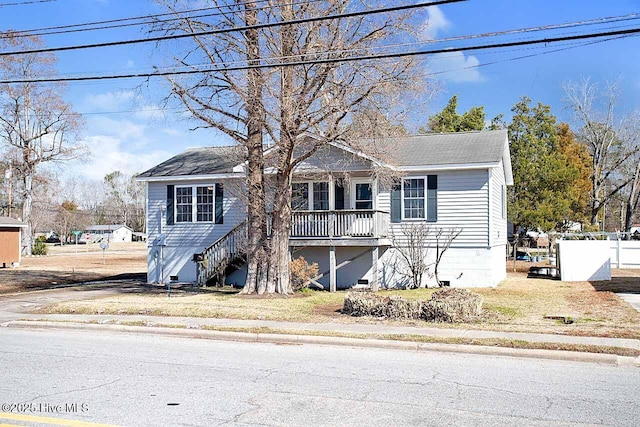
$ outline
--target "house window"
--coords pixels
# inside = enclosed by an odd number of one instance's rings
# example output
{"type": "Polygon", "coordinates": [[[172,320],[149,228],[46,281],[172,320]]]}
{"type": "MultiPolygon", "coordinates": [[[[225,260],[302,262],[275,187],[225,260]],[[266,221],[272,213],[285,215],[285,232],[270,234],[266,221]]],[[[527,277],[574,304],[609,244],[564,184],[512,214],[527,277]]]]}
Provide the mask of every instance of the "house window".
{"type": "Polygon", "coordinates": [[[330,195],[329,182],[298,182],[296,183],[292,183],[292,198],[291,202],[292,210],[330,210],[330,195]]]}
{"type": "Polygon", "coordinates": [[[329,210],[329,182],[313,182],[313,210],[329,210]]]}
{"type": "Polygon", "coordinates": [[[309,207],[309,198],[308,183],[292,183],[292,210],[307,210],[309,207]]]}
{"type": "Polygon", "coordinates": [[[370,183],[355,183],[355,209],[373,209],[373,195],[371,185],[370,183]]]}
{"type": "Polygon", "coordinates": [[[422,219],[431,222],[437,222],[438,212],[438,175],[428,175],[424,177],[415,177],[403,179],[401,190],[400,200],[402,204],[402,219],[422,219]]]}
{"type": "Polygon", "coordinates": [[[193,196],[192,187],[176,187],[176,222],[193,222],[193,196]]]}
{"type": "Polygon", "coordinates": [[[405,219],[425,219],[425,178],[412,178],[403,180],[403,202],[404,210],[403,214],[405,219]]]}
{"type": "Polygon", "coordinates": [[[175,220],[177,223],[192,222],[213,222],[214,210],[214,185],[200,186],[175,187],[175,220]]]}
{"type": "Polygon", "coordinates": [[[197,221],[200,222],[208,222],[213,221],[214,192],[213,186],[209,186],[205,187],[197,187],[197,199],[196,203],[197,221]]]}

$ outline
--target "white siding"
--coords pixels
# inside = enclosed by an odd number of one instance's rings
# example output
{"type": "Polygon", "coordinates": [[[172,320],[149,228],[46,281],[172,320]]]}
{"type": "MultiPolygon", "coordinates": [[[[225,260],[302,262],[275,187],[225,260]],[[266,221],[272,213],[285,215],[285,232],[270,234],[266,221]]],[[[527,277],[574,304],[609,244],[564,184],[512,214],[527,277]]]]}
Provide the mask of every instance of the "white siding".
{"type": "MultiPolygon", "coordinates": [[[[438,212],[437,222],[429,223],[433,228],[461,228],[462,232],[451,246],[458,247],[488,247],[488,220],[489,216],[488,209],[488,181],[489,175],[487,170],[469,170],[465,171],[448,171],[438,172],[438,190],[437,194],[438,212]]],[[[401,223],[392,223],[391,227],[393,234],[399,236],[403,233],[401,223]]],[[[390,197],[387,189],[385,195],[379,194],[379,202],[390,197]]],[[[426,176],[427,173],[416,173],[408,176],[426,176]]],[[[414,222],[405,220],[403,223],[414,222]]]]}
{"type": "Polygon", "coordinates": [[[505,181],[504,170],[501,163],[500,167],[493,168],[490,173],[491,177],[490,182],[490,231],[490,246],[507,245],[507,230],[506,207],[506,196],[502,196],[505,188],[505,181]],[[503,213],[503,202],[505,204],[503,213]]]}
{"type": "Polygon", "coordinates": [[[233,180],[217,181],[224,184],[224,197],[223,206],[224,224],[202,223],[177,223],[173,225],[166,225],[166,214],[162,210],[166,205],[167,185],[214,185],[212,181],[190,181],[186,184],[180,181],[164,182],[149,182],[147,187],[148,207],[147,214],[148,248],[148,282],[157,282],[162,275],[166,283],[170,276],[178,276],[179,281],[195,281],[195,265],[191,260],[193,254],[200,252],[228,232],[246,217],[245,206],[237,196],[237,190],[240,180],[233,180]],[[162,250],[162,259],[160,255],[160,251],[155,238],[163,232],[166,236],[166,245],[162,250]]]}

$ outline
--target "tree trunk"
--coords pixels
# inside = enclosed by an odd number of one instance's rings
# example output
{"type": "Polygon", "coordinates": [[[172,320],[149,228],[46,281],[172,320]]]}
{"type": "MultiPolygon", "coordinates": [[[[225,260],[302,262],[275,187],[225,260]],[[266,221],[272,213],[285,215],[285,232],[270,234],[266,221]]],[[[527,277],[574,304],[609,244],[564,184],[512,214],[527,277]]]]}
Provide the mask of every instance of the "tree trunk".
{"type": "MultiPolygon", "coordinates": [[[[280,130],[275,193],[274,197],[269,264],[269,274],[266,292],[273,293],[288,294],[293,292],[290,280],[290,266],[289,245],[291,213],[291,179],[292,173],[291,166],[295,144],[298,136],[294,118],[296,111],[294,99],[294,70],[292,66],[280,67],[281,88],[280,93],[280,130]]],[[[289,61],[293,54],[293,46],[295,42],[295,30],[293,26],[287,25],[282,27],[280,32],[281,42],[281,54],[284,62],[289,61]]],[[[282,21],[291,20],[294,16],[292,5],[285,0],[280,0],[280,12],[282,21]]]]}
{"type": "Polygon", "coordinates": [[[32,226],[32,197],[33,175],[31,172],[25,172],[23,180],[24,186],[22,216],[22,220],[27,226],[23,228],[22,235],[22,241],[25,248],[25,255],[31,256],[32,252],[32,237],[33,233],[32,226]]]}
{"type": "MultiPolygon", "coordinates": [[[[267,287],[267,277],[269,261],[269,255],[267,245],[266,209],[264,183],[263,131],[264,124],[263,120],[264,114],[262,102],[262,89],[264,84],[261,69],[248,69],[247,76],[247,144],[248,158],[246,183],[248,200],[247,205],[247,278],[242,293],[264,293],[267,287]]],[[[260,58],[259,41],[259,35],[256,29],[246,30],[247,52],[247,60],[249,64],[259,62],[260,58]]],[[[248,2],[245,6],[245,21],[247,26],[254,26],[257,22],[257,10],[252,6],[248,8],[248,2]]]]}
{"type": "Polygon", "coordinates": [[[290,279],[290,267],[289,244],[291,221],[291,173],[284,174],[278,174],[276,181],[276,194],[274,198],[274,207],[272,223],[272,232],[270,250],[269,278],[266,290],[267,293],[289,294],[293,292],[290,279]]]}

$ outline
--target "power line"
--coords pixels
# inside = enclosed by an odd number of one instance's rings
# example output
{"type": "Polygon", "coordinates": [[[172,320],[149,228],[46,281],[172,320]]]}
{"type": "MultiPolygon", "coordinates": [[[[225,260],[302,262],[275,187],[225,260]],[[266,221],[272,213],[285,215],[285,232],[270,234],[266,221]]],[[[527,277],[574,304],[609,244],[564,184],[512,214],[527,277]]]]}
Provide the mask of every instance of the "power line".
{"type": "MultiPolygon", "coordinates": [[[[153,19],[169,15],[173,16],[177,15],[210,10],[221,10],[222,6],[213,7],[194,9],[158,14],[115,19],[109,20],[59,26],[48,27],[26,30],[21,30],[11,31],[7,34],[0,34],[0,38],[17,37],[17,38],[34,36],[51,35],[71,33],[128,27],[135,26],[141,26],[149,24],[171,22],[185,19],[188,17],[178,17],[167,19],[153,19]],[[141,21],[122,24],[129,21],[141,21]]],[[[319,2],[325,0],[306,0],[283,4],[280,6],[294,6],[319,2]]],[[[228,12],[213,13],[188,16],[189,19],[220,16],[224,15],[228,12]]],[[[273,8],[273,6],[256,7],[248,10],[260,11],[273,8]]],[[[258,1],[243,3],[246,4],[257,4],[266,2],[266,0],[256,0],[258,1]]],[[[225,6],[224,7],[231,8],[231,6],[225,6]]]]}
{"type": "Polygon", "coordinates": [[[12,56],[84,49],[106,47],[136,44],[195,37],[256,29],[260,29],[322,21],[327,20],[340,19],[384,13],[414,9],[468,1],[466,0],[436,0],[438,1],[424,2],[415,4],[389,7],[360,11],[298,19],[276,22],[245,26],[182,34],[167,35],[141,39],[134,39],[100,43],[35,49],[20,51],[0,52],[0,56],[12,56]]]}
{"type": "Polygon", "coordinates": [[[58,0],[30,0],[26,1],[10,3],[0,3],[0,8],[10,6],[18,6],[35,4],[42,3],[47,3],[56,1],[58,0]]]}
{"type": "Polygon", "coordinates": [[[570,36],[555,37],[507,42],[451,48],[445,48],[405,52],[355,56],[339,58],[331,58],[263,64],[248,65],[232,67],[218,67],[206,69],[175,71],[159,71],[151,73],[138,73],[94,76],[62,77],[22,80],[17,79],[0,81],[0,84],[70,82],[97,80],[108,80],[134,78],[146,78],[166,76],[195,74],[204,73],[237,71],[253,69],[279,68],[289,66],[316,65],[343,62],[349,62],[396,58],[402,58],[447,53],[473,51],[539,44],[553,43],[563,41],[582,40],[586,39],[632,35],[640,33],[640,28],[595,33],[589,33],[570,36]]]}

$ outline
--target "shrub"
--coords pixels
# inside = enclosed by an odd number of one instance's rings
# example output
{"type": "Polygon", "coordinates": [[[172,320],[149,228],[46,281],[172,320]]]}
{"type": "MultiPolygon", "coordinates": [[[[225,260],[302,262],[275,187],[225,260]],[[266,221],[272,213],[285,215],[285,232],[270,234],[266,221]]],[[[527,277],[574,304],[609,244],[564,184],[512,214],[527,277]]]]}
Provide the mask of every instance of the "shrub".
{"type": "Polygon", "coordinates": [[[476,319],[482,314],[482,298],[479,294],[473,293],[464,289],[448,288],[433,293],[430,300],[423,304],[422,311],[422,319],[434,322],[468,322],[476,319]]]}
{"type": "Polygon", "coordinates": [[[36,241],[39,241],[45,243],[46,241],[46,237],[41,235],[36,238],[36,241]]]}
{"type": "Polygon", "coordinates": [[[45,243],[39,239],[36,239],[32,247],[32,254],[35,255],[47,255],[47,247],[45,243]]]}
{"type": "Polygon", "coordinates": [[[399,296],[384,297],[370,292],[351,292],[346,295],[343,306],[343,313],[356,317],[363,316],[373,316],[394,319],[420,319],[433,322],[469,322],[477,319],[482,314],[482,296],[463,289],[448,288],[433,293],[431,299],[427,301],[421,300],[408,300],[399,296]]]}
{"type": "Polygon", "coordinates": [[[317,263],[309,264],[303,257],[299,257],[290,261],[291,278],[293,291],[297,292],[302,291],[308,288],[309,280],[317,276],[319,268],[317,263]]]}

